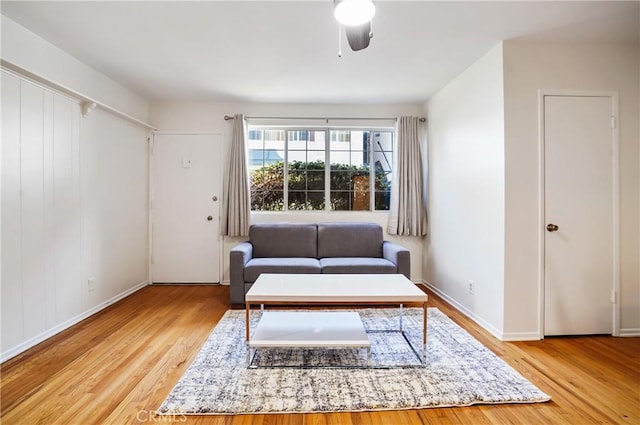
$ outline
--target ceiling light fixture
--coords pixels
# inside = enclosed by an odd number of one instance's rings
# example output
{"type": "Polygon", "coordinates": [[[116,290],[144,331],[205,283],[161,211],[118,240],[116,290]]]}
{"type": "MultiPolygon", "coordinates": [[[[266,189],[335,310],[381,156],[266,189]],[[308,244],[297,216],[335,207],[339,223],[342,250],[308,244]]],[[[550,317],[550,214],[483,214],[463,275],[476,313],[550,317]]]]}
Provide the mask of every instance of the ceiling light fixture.
{"type": "Polygon", "coordinates": [[[375,14],[376,10],[373,0],[334,0],[334,16],[339,23],[346,26],[358,26],[370,21],[375,14]]]}

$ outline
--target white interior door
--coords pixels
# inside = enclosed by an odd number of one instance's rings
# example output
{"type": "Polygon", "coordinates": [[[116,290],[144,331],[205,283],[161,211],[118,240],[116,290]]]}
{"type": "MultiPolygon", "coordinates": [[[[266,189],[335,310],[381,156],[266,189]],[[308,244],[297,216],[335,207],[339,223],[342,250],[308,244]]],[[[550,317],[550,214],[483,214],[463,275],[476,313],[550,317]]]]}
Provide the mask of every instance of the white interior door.
{"type": "Polygon", "coordinates": [[[213,134],[167,134],[155,133],[152,152],[152,239],[151,278],[154,283],[220,283],[220,264],[221,238],[219,234],[220,197],[222,173],[221,136],[213,134]]]}
{"type": "Polygon", "coordinates": [[[611,334],[613,329],[614,249],[614,189],[613,170],[614,140],[612,120],[612,97],[566,96],[544,96],[545,208],[544,335],[611,334]]]}

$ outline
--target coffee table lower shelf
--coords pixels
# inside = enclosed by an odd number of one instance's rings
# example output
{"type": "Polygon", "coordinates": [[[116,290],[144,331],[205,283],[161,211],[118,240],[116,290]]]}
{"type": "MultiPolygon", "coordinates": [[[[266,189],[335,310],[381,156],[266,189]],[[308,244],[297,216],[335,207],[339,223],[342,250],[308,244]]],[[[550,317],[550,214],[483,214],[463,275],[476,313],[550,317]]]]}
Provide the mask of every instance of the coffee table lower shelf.
{"type": "MultiPolygon", "coordinates": [[[[369,364],[371,353],[371,344],[360,317],[357,312],[325,311],[263,311],[252,337],[248,343],[247,356],[247,366],[251,368],[258,367],[253,364],[258,349],[269,348],[309,348],[342,349],[348,348],[367,349],[366,368],[369,364]]],[[[358,367],[358,365],[353,365],[348,367],[358,367]]]]}

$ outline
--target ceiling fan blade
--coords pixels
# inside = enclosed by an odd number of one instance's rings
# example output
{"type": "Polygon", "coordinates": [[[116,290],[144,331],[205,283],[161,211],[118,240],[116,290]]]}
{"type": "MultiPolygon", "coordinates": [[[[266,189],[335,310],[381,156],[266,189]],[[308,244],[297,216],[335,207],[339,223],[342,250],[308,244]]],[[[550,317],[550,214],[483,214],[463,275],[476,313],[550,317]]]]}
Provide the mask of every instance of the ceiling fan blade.
{"type": "Polygon", "coordinates": [[[361,25],[355,26],[346,26],[346,32],[347,38],[349,45],[353,51],[356,51],[364,49],[368,47],[372,37],[371,26],[371,22],[367,22],[361,25]]]}

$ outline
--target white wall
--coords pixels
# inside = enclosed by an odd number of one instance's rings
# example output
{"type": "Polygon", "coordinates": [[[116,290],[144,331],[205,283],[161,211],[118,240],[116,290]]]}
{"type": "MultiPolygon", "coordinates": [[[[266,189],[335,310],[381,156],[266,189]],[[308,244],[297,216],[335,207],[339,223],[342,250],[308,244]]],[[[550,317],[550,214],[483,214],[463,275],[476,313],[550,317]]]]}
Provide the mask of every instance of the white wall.
{"type": "Polygon", "coordinates": [[[85,285],[88,278],[95,277],[95,290],[87,295],[86,309],[130,291],[147,280],[148,272],[148,154],[147,129],[101,110],[96,110],[87,117],[80,120],[80,167],[82,198],[82,277],[85,285]]]}
{"type": "Polygon", "coordinates": [[[538,89],[603,90],[619,92],[620,172],[620,190],[621,334],[640,334],[640,300],[639,201],[640,197],[639,170],[639,131],[638,127],[639,105],[638,77],[640,73],[638,45],[615,45],[542,43],[509,41],[504,43],[504,60],[506,187],[505,330],[505,334],[515,337],[537,335],[540,331],[540,317],[537,304],[539,274],[538,214],[539,210],[538,131],[538,89]]]}
{"type": "Polygon", "coordinates": [[[429,230],[424,253],[424,278],[430,286],[496,335],[500,335],[503,328],[504,244],[505,231],[504,212],[504,121],[502,44],[499,44],[432,97],[426,105],[428,116],[428,190],[429,230]],[[474,294],[469,293],[469,280],[474,280],[474,294]]]}
{"type": "Polygon", "coordinates": [[[143,121],[148,120],[148,102],[137,94],[113,81],[98,71],[94,69],[1,14],[1,47],[0,51],[2,60],[56,84],[73,90],[95,100],[143,121]]]}
{"type": "MultiPolygon", "coordinates": [[[[422,115],[421,105],[339,105],[319,104],[315,105],[299,104],[222,103],[206,102],[158,102],[151,105],[149,119],[162,131],[223,132],[223,145],[219,149],[227,164],[227,152],[230,143],[233,121],[224,121],[224,116],[242,112],[246,116],[263,117],[267,116],[276,117],[393,117],[400,115],[422,115]]],[[[282,221],[295,222],[340,221],[366,221],[380,223],[386,230],[387,212],[338,212],[324,213],[292,212],[290,213],[252,213],[252,222],[282,221]]],[[[423,239],[410,237],[394,237],[387,235],[385,230],[385,239],[392,240],[410,249],[412,262],[411,277],[413,281],[422,281],[422,268],[421,264],[423,239]]],[[[229,277],[228,264],[229,250],[242,239],[225,237],[223,251],[223,281],[228,283],[229,277]]]]}

